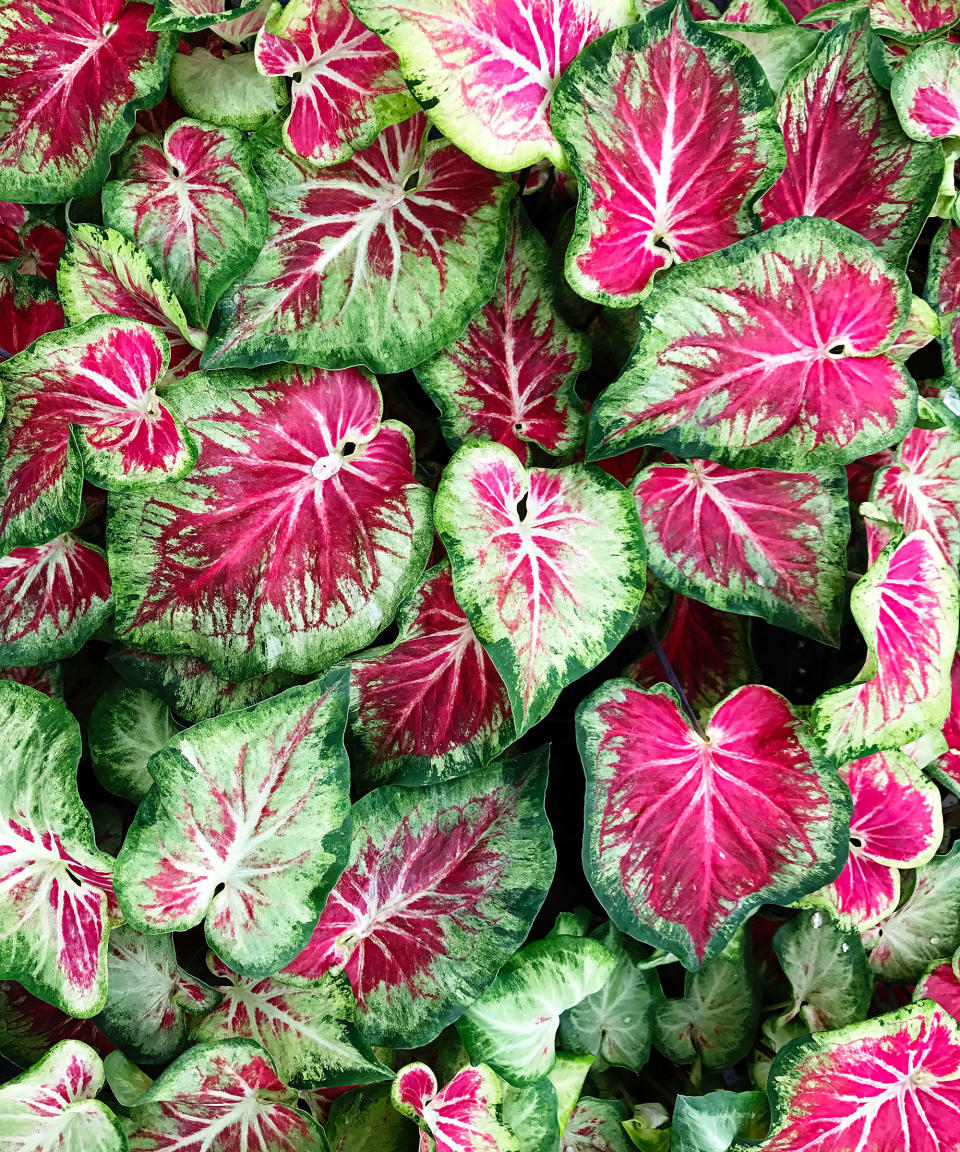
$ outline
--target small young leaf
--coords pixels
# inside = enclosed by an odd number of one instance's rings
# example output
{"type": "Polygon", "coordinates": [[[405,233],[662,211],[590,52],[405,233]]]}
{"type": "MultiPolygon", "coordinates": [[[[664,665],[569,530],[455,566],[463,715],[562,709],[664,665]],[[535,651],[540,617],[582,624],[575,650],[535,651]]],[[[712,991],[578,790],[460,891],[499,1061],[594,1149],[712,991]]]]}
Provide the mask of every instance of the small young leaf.
{"type": "Polygon", "coordinates": [[[485,1065],[464,1068],[443,1088],[439,1089],[436,1077],[430,1068],[424,1064],[414,1063],[406,1066],[398,1072],[391,1089],[392,1100],[398,1111],[416,1121],[430,1136],[437,1152],[521,1152],[515,1137],[500,1121],[501,1086],[498,1077],[485,1065]]]}
{"type": "Polygon", "coordinates": [[[737,1137],[754,1137],[765,1133],[769,1113],[765,1094],[756,1091],[734,1092],[719,1090],[700,1096],[678,1096],[671,1121],[671,1152],[726,1152],[737,1137]]]}
{"type": "Polygon", "coordinates": [[[773,948],[793,991],[794,1003],[782,1019],[783,1024],[798,1017],[811,1032],[835,1030],[865,1019],[868,1013],[872,993],[873,981],[859,933],[855,929],[844,927],[835,919],[818,911],[803,912],[780,927],[773,938],[773,948]]]}
{"type": "Polygon", "coordinates": [[[107,790],[136,804],[143,800],[153,783],[147,763],[179,730],[166,703],[157,696],[118,680],[109,686],[93,708],[88,727],[88,740],[93,767],[97,777],[107,790]]]}

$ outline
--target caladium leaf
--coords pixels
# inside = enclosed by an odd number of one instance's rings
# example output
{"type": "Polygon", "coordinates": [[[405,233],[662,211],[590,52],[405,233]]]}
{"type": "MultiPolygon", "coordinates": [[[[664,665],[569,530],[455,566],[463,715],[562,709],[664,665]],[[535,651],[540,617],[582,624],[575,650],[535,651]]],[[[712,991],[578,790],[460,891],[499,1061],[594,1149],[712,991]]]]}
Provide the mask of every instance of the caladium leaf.
{"type": "Polygon", "coordinates": [[[915,868],[930,861],[941,844],[943,828],[940,793],[902,752],[886,752],[865,757],[842,766],[838,772],[852,793],[853,807],[850,829],[850,855],[839,877],[809,900],[824,905],[837,914],[843,923],[863,930],[881,921],[897,907],[900,897],[900,868],[915,868]]]}
{"type": "Polygon", "coordinates": [[[942,731],[947,748],[928,769],[931,775],[942,783],[955,794],[960,794],[960,654],[954,657],[951,669],[951,699],[950,710],[942,731]]]}
{"type": "Polygon", "coordinates": [[[919,531],[887,546],[851,593],[851,611],[867,643],[868,658],[857,680],[850,686],[831,689],[817,699],[811,713],[811,723],[828,754],[838,759],[853,759],[873,752],[897,748],[944,723],[951,703],[950,669],[957,642],[957,578],[929,534],[919,531]]]}
{"type": "Polygon", "coordinates": [[[773,948],[793,991],[793,1003],[781,1019],[783,1024],[798,1018],[810,1032],[835,1030],[865,1019],[868,1014],[873,987],[872,976],[859,934],[854,928],[844,927],[837,919],[818,911],[804,911],[778,929],[773,940],[773,948]]]}
{"type": "Polygon", "coordinates": [[[844,1152],[856,1148],[883,1148],[950,1149],[956,1142],[956,1116],[960,1106],[960,1083],[955,1075],[960,1055],[960,1033],[948,1014],[928,1001],[834,1032],[812,1036],[781,1049],[773,1063],[768,1082],[772,1116],[771,1133],[760,1145],[737,1142],[731,1152],[798,1152],[815,1147],[823,1152],[844,1152]]]}
{"type": "Polygon", "coordinates": [[[228,682],[217,676],[199,659],[183,656],[164,656],[128,648],[114,647],[108,655],[108,660],[127,683],[162,699],[176,716],[190,724],[256,704],[300,682],[298,678],[285,673],[274,673],[241,682],[228,682]]]}
{"type": "Polygon", "coordinates": [[[148,1063],[164,1063],[181,1053],[188,1040],[188,1017],[209,1011],[220,1001],[220,993],[182,970],[178,964],[172,935],[145,935],[126,924],[111,931],[107,959],[108,973],[107,1000],[96,1021],[104,1034],[134,1059],[148,1063]]]}
{"type": "Polygon", "coordinates": [[[398,54],[403,75],[439,130],[483,166],[508,173],[545,159],[563,166],[565,156],[550,127],[550,101],[559,78],[586,44],[612,29],[633,22],[635,9],[631,0],[543,0],[532,8],[516,0],[484,0],[479,5],[463,0],[420,0],[414,5],[401,0],[352,0],[351,10],[398,54]]]}
{"type": "Polygon", "coordinates": [[[293,77],[291,112],[284,125],[284,139],[291,152],[319,165],[336,164],[348,159],[354,152],[367,148],[383,129],[405,119],[417,111],[417,104],[406,88],[395,53],[353,15],[344,0],[295,0],[284,7],[274,3],[257,38],[255,49],[258,70],[267,75],[293,77]]]}
{"type": "Polygon", "coordinates": [[[928,533],[948,561],[956,568],[960,565],[960,434],[948,428],[930,429],[914,428],[898,447],[894,463],[878,471],[869,499],[883,516],[898,524],[908,533],[921,529],[928,533]]]}
{"type": "Polygon", "coordinates": [[[638,1071],[647,1063],[650,1050],[652,1009],[658,988],[655,973],[639,966],[642,954],[634,942],[624,936],[608,921],[591,935],[614,955],[617,965],[609,979],[599,991],[584,998],[561,1016],[561,1036],[565,1049],[577,1053],[588,1053],[597,1057],[594,1067],[600,1072],[605,1065],[615,1065],[638,1071]]]}
{"type": "Polygon", "coordinates": [[[199,445],[199,461],[188,479],[112,503],[109,540],[117,605],[118,633],[122,638],[163,653],[193,651],[224,677],[243,679],[279,670],[309,674],[368,644],[390,619],[421,573],[431,544],[430,495],[413,477],[412,436],[403,425],[382,421],[378,387],[359,371],[324,372],[286,367],[254,374],[220,373],[197,376],[172,387],[166,395],[192,429],[199,445]]]}
{"type": "Polygon", "coordinates": [[[398,1111],[416,1121],[430,1136],[437,1152],[519,1152],[520,1146],[512,1132],[500,1120],[502,1088],[498,1078],[486,1065],[464,1067],[447,1085],[440,1089],[434,1072],[424,1063],[412,1063],[400,1069],[391,1087],[391,1098],[398,1111]]]}
{"type": "Polygon", "coordinates": [[[518,1086],[532,1083],[549,1072],[555,1062],[555,1038],[562,1013],[603,987],[616,968],[616,958],[596,940],[566,936],[554,936],[528,945],[515,954],[501,969],[483,995],[472,1004],[456,1025],[473,1063],[488,1063],[502,1078],[518,1086]]]}
{"type": "Polygon", "coordinates": [[[102,551],[69,533],[38,547],[16,549],[0,559],[0,664],[29,665],[62,659],[75,654],[112,614],[112,596],[106,557],[102,551]]]}
{"type": "Polygon", "coordinates": [[[562,1134],[560,1152],[630,1152],[631,1144],[624,1131],[623,1124],[630,1114],[622,1100],[582,1097],[576,1106],[562,1134]]]}
{"type": "Polygon", "coordinates": [[[0,265],[0,349],[12,356],[26,348],[32,341],[45,333],[64,327],[65,321],[63,311],[50,285],[36,277],[22,276],[0,265]]]}
{"type": "Polygon", "coordinates": [[[445,562],[430,571],[397,613],[398,638],[390,647],[368,650],[351,662],[351,748],[354,772],[367,784],[385,782],[418,785],[465,774],[487,764],[513,741],[514,735],[507,690],[454,597],[449,564],[445,562]]]}
{"type": "Polygon", "coordinates": [[[366,1035],[375,1043],[408,1047],[428,1043],[474,1001],[527,935],[552,881],[556,856],[543,807],[547,756],[536,752],[456,779],[414,790],[389,785],[366,795],[353,808],[354,837],[349,861],[326,905],[308,946],[281,972],[280,979],[306,983],[332,971],[345,971],[353,986],[366,1035]]]}
{"type": "Polygon", "coordinates": [[[933,857],[931,861],[915,871],[913,890],[907,900],[878,926],[864,933],[864,942],[870,953],[870,964],[880,979],[915,982],[935,960],[954,953],[960,946],[960,845],[956,845],[947,855],[933,857]]]}
{"type": "Polygon", "coordinates": [[[684,463],[652,465],[639,474],[633,489],[648,551],[648,565],[669,587],[724,611],[758,615],[775,624],[821,640],[837,643],[845,588],[846,548],[850,529],[845,475],[840,468],[799,474],[756,469],[733,470],[703,459],[684,463]]]}
{"type": "Polygon", "coordinates": [[[671,1120],[671,1152],[726,1152],[737,1137],[759,1137],[767,1131],[769,1112],[765,1094],[758,1091],[734,1092],[719,1090],[700,1096],[678,1095],[671,1120]]]}
{"type": "Polygon", "coordinates": [[[457,337],[470,317],[493,293],[502,256],[508,205],[516,184],[477,165],[446,139],[429,139],[427,118],[422,113],[385,130],[367,150],[332,168],[319,168],[291,157],[267,134],[258,163],[268,192],[269,237],[256,261],[218,305],[203,362],[208,367],[254,366],[281,360],[339,368],[363,362],[376,372],[398,372],[421,362],[457,337]]]}
{"type": "Polygon", "coordinates": [[[81,516],[83,478],[108,489],[179,478],[191,470],[197,454],[193,442],[165,401],[159,398],[156,389],[168,362],[168,345],[160,331],[135,321],[96,316],[87,323],[42,336],[23,352],[0,365],[0,377],[6,398],[6,417],[0,442],[0,479],[6,490],[0,521],[2,549],[43,544],[74,528],[81,516]]]}
{"type": "Polygon", "coordinates": [[[918,982],[914,991],[914,1002],[925,1000],[932,1000],[945,1010],[956,1020],[960,1020],[960,976],[957,971],[956,958],[948,960],[933,964],[918,982]]]}
{"type": "Polygon", "coordinates": [[[823,37],[815,52],[790,73],[779,98],[777,112],[787,148],[786,171],[760,202],[760,214],[765,228],[799,215],[826,217],[849,227],[877,245],[893,261],[904,263],[937,197],[943,169],[942,152],[932,143],[916,143],[905,136],[887,93],[874,77],[870,65],[872,35],[867,14],[854,14],[823,37]]]}
{"type": "Polygon", "coordinates": [[[503,1083],[502,1100],[503,1122],[516,1137],[523,1152],[557,1152],[561,1133],[558,1115],[558,1099],[556,1089],[546,1076],[531,1085],[520,1088],[503,1083]]]}
{"type": "Polygon", "coordinates": [[[260,1045],[241,1038],[194,1046],[166,1068],[129,1111],[129,1152],[232,1152],[243,1147],[244,1152],[326,1152],[327,1146],[317,1122],[296,1109],[297,1091],[287,1088],[278,1078],[270,1057],[260,1045]]]}
{"type": "Polygon", "coordinates": [[[0,1054],[23,1068],[27,1068],[44,1057],[53,1046],[65,1040],[78,1040],[94,1048],[102,1057],[113,1048],[91,1019],[77,1019],[31,994],[15,981],[0,981],[0,1054]]]}
{"type": "Polygon", "coordinates": [[[960,47],[952,43],[938,41],[922,45],[912,52],[894,74],[891,90],[891,96],[902,126],[907,135],[916,140],[934,140],[946,137],[960,136],[960,47]]]}
{"type": "Polygon", "coordinates": [[[903,362],[907,361],[912,354],[927,346],[940,335],[940,322],[936,312],[923,300],[913,295],[911,302],[911,311],[905,326],[895,342],[888,351],[889,355],[903,362]]]}
{"type": "Polygon", "coordinates": [[[342,743],[348,694],[344,673],[335,673],[240,712],[208,720],[174,737],[149,763],[154,784],[138,811],[118,858],[117,893],[128,923],[145,932],[183,930],[205,920],[206,937],[212,948],[237,971],[254,977],[274,972],[302,949],[345,862],[349,845],[348,762],[342,743]]]}
{"type": "Polygon", "coordinates": [[[150,18],[149,27],[157,29],[170,29],[183,33],[196,32],[252,11],[261,0],[155,0],[153,13],[150,18]]]}
{"type": "Polygon", "coordinates": [[[259,0],[258,4],[250,10],[239,15],[235,15],[237,8],[232,9],[232,18],[212,26],[212,30],[217,36],[235,47],[240,47],[244,41],[255,35],[262,28],[273,0],[259,0]]]}
{"type": "Polygon", "coordinates": [[[0,727],[7,741],[5,769],[0,780],[0,975],[17,980],[29,991],[77,1017],[91,1017],[102,1007],[106,994],[106,952],[108,927],[120,919],[111,884],[112,859],[96,849],[91,820],[77,792],[76,774],[82,743],[77,723],[60,702],[12,681],[0,682],[0,727]]]}
{"type": "Polygon", "coordinates": [[[93,767],[98,779],[108,791],[139,805],[153,784],[147,762],[180,730],[165,701],[151,693],[117,679],[99,698],[91,714],[88,727],[88,740],[93,767]]]}
{"type": "Polygon", "coordinates": [[[178,296],[190,325],[203,328],[209,321],[215,303],[230,283],[252,263],[265,240],[267,223],[265,194],[252,170],[248,146],[243,136],[235,129],[210,127],[186,118],[169,126],[162,141],[152,136],[140,136],[123,154],[116,180],[107,183],[102,192],[104,220],[143,250],[178,296]]]}
{"type": "Polygon", "coordinates": [[[757,230],[752,202],[772,184],[783,167],[783,144],[773,111],[770,90],[754,57],[743,47],[696,24],[682,1],[661,6],[643,20],[585,48],[560,81],[552,104],[551,123],[578,179],[577,219],[565,263],[567,279],[579,294],[597,302],[623,306],[637,303],[649,288],[655,274],[675,263],[712,253],[757,230]],[[702,136],[706,109],[714,120],[707,144],[702,136]]]}
{"type": "Polygon", "coordinates": [[[652,1009],[653,1036],[656,1047],[671,1060],[684,1064],[698,1060],[705,1068],[722,1068],[731,1066],[746,1055],[755,1039],[760,1009],[760,993],[746,932],[740,932],[723,951],[698,971],[686,973],[683,998],[671,999],[661,996],[652,1009]]]}
{"type": "Polygon", "coordinates": [[[776,94],[780,92],[789,73],[815,49],[821,38],[821,33],[817,30],[789,25],[760,26],[720,21],[708,25],[713,32],[740,43],[752,53],[761,67],[772,92],[776,94]]]}
{"type": "MultiPolygon", "coordinates": [[[[691,705],[698,710],[713,707],[732,691],[756,678],[749,642],[749,623],[745,618],[732,613],[720,612],[686,596],[675,596],[666,632],[659,640],[660,646],[691,705]]],[[[623,675],[646,689],[664,681],[664,668],[656,652],[651,650],[625,668],[623,675]]]]}
{"type": "Polygon", "coordinates": [[[837,876],[847,856],[850,796],[781,695],[764,686],[748,685],[733,692],[703,720],[702,732],[693,731],[672,690],[663,684],[648,692],[625,680],[607,682],[581,705],[577,715],[578,741],[587,777],[584,859],[591,884],[614,923],[631,935],[675,954],[691,969],[718,954],[752,910],[762,903],[788,903],[837,876]]]}
{"type": "Polygon", "coordinates": [[[118,0],[38,0],[26,6],[15,0],[6,0],[0,7],[0,54],[7,64],[0,82],[0,199],[31,203],[57,203],[95,193],[108,173],[111,154],[121,147],[132,127],[136,110],[154,105],[163,95],[173,41],[148,30],[147,22],[153,10],[147,3],[118,0]]]}
{"type": "Polygon", "coordinates": [[[624,636],[632,623],[644,589],[645,557],[640,526],[628,492],[601,470],[580,464],[557,470],[524,469],[511,449],[499,444],[477,442],[464,445],[455,455],[441,478],[435,509],[435,526],[450,556],[457,599],[508,688],[518,737],[545,715],[564,687],[599,663],[624,636]]]}
{"type": "Polygon", "coordinates": [[[508,225],[504,261],[493,297],[472,319],[460,339],[416,368],[417,379],[440,409],[443,434],[453,449],[469,439],[493,440],[510,448],[526,463],[531,442],[556,455],[567,455],[580,445],[585,428],[585,413],[573,387],[580,371],[588,366],[591,348],[586,337],[569,326],[558,312],[547,270],[550,257],[545,243],[526,217],[516,213],[508,225]]]}
{"type": "Polygon", "coordinates": [[[390,1078],[392,1072],[378,1060],[356,1024],[356,1007],[349,982],[343,974],[327,974],[313,986],[297,988],[268,976],[250,980],[234,972],[213,954],[208,957],[208,967],[220,981],[221,1004],[195,1022],[193,1032],[197,1039],[210,1041],[243,1036],[261,1043],[269,1053],[283,1082],[297,1088],[361,1084],[390,1078]]]}
{"type": "Polygon", "coordinates": [[[27,1071],[0,1086],[0,1120],[4,1143],[9,1152],[126,1152],[127,1144],[119,1119],[95,1097],[104,1083],[103,1064],[98,1054],[86,1044],[75,1040],[68,1040],[54,1046],[41,1060],[27,1071]]]}
{"type": "Polygon", "coordinates": [[[399,1114],[392,1104],[390,1085],[359,1089],[339,1097],[333,1102],[325,1129],[331,1152],[415,1152],[419,1143],[417,1127],[399,1114]]]}
{"type": "Polygon", "coordinates": [[[254,53],[246,51],[230,51],[222,44],[215,44],[217,55],[202,47],[192,47],[181,40],[180,49],[173,58],[170,71],[170,93],[187,115],[204,123],[247,131],[257,130],[271,120],[288,101],[284,79],[264,76],[257,71],[254,53]]]}
{"type": "MultiPolygon", "coordinates": [[[[929,39],[937,32],[946,29],[957,22],[958,12],[953,0],[871,0],[864,6],[868,9],[872,26],[893,42],[890,47],[898,50],[895,60],[907,54],[906,45],[917,44],[929,39]]],[[[807,0],[802,0],[798,17],[810,23],[831,21],[838,18],[848,18],[854,6],[843,1],[810,8],[807,0]]],[[[797,0],[790,0],[791,4],[797,5],[797,0]]]]}
{"type": "Polygon", "coordinates": [[[71,324],[80,324],[98,315],[120,316],[155,326],[165,334],[170,346],[169,373],[172,378],[182,378],[197,369],[206,337],[203,332],[190,328],[179,302],[170,287],[156,277],[146,255],[117,231],[81,224],[72,230],[57,276],[58,287],[66,316],[71,324]]]}
{"type": "Polygon", "coordinates": [[[734,467],[760,466],[796,471],[847,462],[900,440],[913,423],[917,391],[902,366],[885,354],[909,316],[911,293],[904,274],[883,262],[874,247],[840,226],[824,220],[801,219],[787,223],[675,270],[649,293],[641,318],[639,339],[622,375],[593,405],[587,444],[588,459],[614,455],[644,444],[657,444],[683,456],[704,456],[734,467]]]}
{"type": "Polygon", "coordinates": [[[931,242],[928,275],[925,292],[929,303],[937,309],[941,317],[940,343],[947,380],[955,386],[960,382],[960,228],[950,220],[946,220],[931,242]]]}

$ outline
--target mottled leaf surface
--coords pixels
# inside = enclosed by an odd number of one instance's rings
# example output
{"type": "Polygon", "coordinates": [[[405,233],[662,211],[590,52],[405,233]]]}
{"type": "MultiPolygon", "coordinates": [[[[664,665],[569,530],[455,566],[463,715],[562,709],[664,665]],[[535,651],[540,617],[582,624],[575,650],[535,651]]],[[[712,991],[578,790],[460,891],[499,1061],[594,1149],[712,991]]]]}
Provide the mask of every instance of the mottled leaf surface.
{"type": "Polygon", "coordinates": [[[145,797],[153,782],[147,763],[180,729],[164,700],[144,690],[116,679],[97,701],[91,714],[87,733],[91,759],[98,778],[107,790],[136,804],[145,797]]]}
{"type": "Polygon", "coordinates": [[[872,976],[859,934],[855,928],[845,927],[836,919],[818,911],[804,911],[778,929],[773,940],[773,948],[793,991],[793,1002],[781,1019],[782,1024],[798,1018],[812,1032],[835,1030],[865,1019],[868,1015],[873,986],[872,976]]]}
{"type": "Polygon", "coordinates": [[[397,1110],[415,1120],[429,1133],[438,1152],[520,1152],[514,1134],[500,1122],[501,1083],[495,1073],[485,1065],[465,1067],[440,1090],[435,1074],[427,1065],[415,1062],[400,1069],[391,1088],[392,1101],[397,1110]]]}

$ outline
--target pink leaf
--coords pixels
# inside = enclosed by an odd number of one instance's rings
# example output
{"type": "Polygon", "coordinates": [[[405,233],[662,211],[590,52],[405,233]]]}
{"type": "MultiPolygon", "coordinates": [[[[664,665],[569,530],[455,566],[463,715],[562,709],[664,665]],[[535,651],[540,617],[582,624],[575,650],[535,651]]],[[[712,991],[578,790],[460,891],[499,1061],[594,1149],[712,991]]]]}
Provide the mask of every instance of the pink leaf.
{"type": "Polygon", "coordinates": [[[692,970],[720,952],[752,910],[762,903],[788,903],[836,876],[846,857],[850,795],[822,759],[784,698],[762,685],[741,687],[720,703],[703,723],[703,736],[693,730],[670,689],[663,685],[648,693],[628,681],[611,681],[587,699],[578,712],[578,740],[588,780],[587,821],[584,854],[590,880],[614,922],[626,932],[675,954],[692,970]]]}
{"type": "Polygon", "coordinates": [[[21,351],[41,335],[65,327],[65,322],[63,311],[53,291],[40,280],[0,271],[0,349],[11,356],[21,351]]]}
{"type": "Polygon", "coordinates": [[[394,1106],[403,1114],[411,1117],[432,1137],[437,1152],[518,1152],[519,1146],[513,1134],[501,1122],[501,1087],[497,1076],[485,1065],[464,1067],[443,1089],[439,1089],[433,1071],[425,1064],[408,1064],[398,1072],[391,1090],[394,1106]]]}
{"type": "Polygon", "coordinates": [[[954,961],[946,960],[932,966],[916,986],[914,993],[914,1001],[932,1000],[952,1016],[954,1020],[960,1020],[960,975],[954,961]]]}
{"type": "Polygon", "coordinates": [[[55,1045],[65,1040],[77,1040],[90,1046],[102,1057],[112,1050],[112,1045],[90,1019],[77,1019],[31,994],[15,981],[3,980],[0,984],[0,1049],[4,1056],[24,1068],[39,1060],[55,1045]]]}

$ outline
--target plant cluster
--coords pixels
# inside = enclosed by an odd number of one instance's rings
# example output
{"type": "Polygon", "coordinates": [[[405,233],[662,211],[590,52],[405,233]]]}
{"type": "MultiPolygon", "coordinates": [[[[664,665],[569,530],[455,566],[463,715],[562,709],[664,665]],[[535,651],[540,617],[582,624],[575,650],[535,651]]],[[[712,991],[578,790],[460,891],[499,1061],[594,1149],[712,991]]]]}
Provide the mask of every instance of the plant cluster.
{"type": "Polygon", "coordinates": [[[0,1054],[0,1150],[21,1152],[960,1152],[960,662],[957,658],[960,462],[960,7],[954,0],[841,0],[810,12],[801,0],[667,0],[46,0],[0,0],[0,1054]]]}

